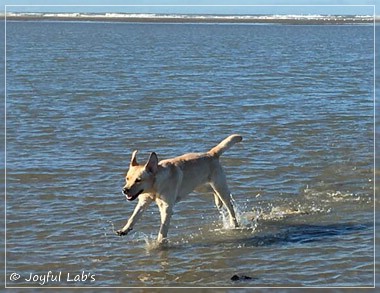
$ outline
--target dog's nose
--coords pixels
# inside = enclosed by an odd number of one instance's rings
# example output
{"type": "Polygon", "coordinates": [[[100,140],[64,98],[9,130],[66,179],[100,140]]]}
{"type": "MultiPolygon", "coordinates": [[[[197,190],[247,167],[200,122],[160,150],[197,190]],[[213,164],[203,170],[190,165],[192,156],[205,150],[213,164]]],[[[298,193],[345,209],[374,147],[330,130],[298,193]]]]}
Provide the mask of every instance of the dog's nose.
{"type": "Polygon", "coordinates": [[[125,186],[122,190],[124,194],[126,194],[131,190],[127,188],[125,186]]]}

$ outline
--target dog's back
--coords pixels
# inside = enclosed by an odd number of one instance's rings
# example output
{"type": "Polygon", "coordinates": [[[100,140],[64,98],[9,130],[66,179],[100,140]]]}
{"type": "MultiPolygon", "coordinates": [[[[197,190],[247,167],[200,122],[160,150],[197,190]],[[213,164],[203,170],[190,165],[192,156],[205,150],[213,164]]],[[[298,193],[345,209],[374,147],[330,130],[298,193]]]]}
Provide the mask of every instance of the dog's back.
{"type": "Polygon", "coordinates": [[[164,166],[170,164],[178,165],[182,165],[186,163],[192,164],[196,162],[204,160],[208,161],[213,158],[218,158],[227,150],[235,144],[242,141],[242,136],[234,134],[228,137],[207,152],[205,153],[189,153],[173,158],[160,161],[159,165],[164,166]]]}
{"type": "Polygon", "coordinates": [[[163,160],[159,162],[159,172],[165,177],[165,181],[172,181],[177,183],[178,191],[178,198],[175,200],[178,201],[197,187],[206,183],[211,183],[219,177],[225,177],[221,166],[219,160],[220,155],[236,143],[242,140],[242,136],[234,134],[228,137],[209,151],[205,153],[188,153],[174,158],[163,160]]]}

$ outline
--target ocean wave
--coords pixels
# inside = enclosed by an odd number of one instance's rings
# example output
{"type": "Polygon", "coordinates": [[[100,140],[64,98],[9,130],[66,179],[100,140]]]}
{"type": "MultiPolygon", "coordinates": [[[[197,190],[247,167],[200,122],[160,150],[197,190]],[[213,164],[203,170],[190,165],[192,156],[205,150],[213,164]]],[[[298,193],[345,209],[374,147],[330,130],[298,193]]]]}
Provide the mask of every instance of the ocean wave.
{"type": "Polygon", "coordinates": [[[192,20],[229,21],[233,20],[240,21],[266,21],[271,20],[275,21],[288,20],[331,21],[369,21],[373,20],[373,15],[332,15],[310,14],[288,14],[280,15],[282,14],[266,15],[220,15],[198,14],[166,14],[144,13],[67,13],[39,13],[17,12],[7,12],[7,17],[18,17],[23,18],[27,17],[42,18],[52,18],[65,19],[65,18],[90,19],[164,19],[192,20]]]}

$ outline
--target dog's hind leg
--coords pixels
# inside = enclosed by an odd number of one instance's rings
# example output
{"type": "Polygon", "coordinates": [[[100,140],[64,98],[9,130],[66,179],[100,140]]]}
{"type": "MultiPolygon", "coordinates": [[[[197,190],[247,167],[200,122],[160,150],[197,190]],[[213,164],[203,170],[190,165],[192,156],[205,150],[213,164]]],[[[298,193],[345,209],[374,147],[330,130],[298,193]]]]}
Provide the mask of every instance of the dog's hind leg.
{"type": "MultiPolygon", "coordinates": [[[[220,168],[213,178],[211,179],[213,179],[210,183],[211,187],[214,189],[215,195],[219,197],[217,205],[218,208],[219,201],[223,202],[224,206],[227,208],[230,218],[230,222],[232,226],[237,227],[238,227],[238,222],[237,222],[235,213],[231,200],[231,194],[228,188],[223,170],[220,168]]],[[[217,202],[216,198],[214,202],[217,202]]]]}
{"type": "Polygon", "coordinates": [[[214,193],[214,198],[215,204],[218,210],[221,210],[223,206],[223,203],[219,197],[217,193],[214,193]]]}

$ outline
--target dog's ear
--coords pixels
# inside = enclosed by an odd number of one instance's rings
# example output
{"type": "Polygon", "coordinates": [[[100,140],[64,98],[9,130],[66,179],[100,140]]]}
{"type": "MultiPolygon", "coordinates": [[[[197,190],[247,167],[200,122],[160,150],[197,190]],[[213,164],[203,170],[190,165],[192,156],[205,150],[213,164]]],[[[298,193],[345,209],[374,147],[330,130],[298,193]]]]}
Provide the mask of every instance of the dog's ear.
{"type": "Polygon", "coordinates": [[[138,165],[137,160],[137,153],[138,151],[136,150],[134,151],[133,151],[131,159],[130,166],[136,166],[138,165]]]}
{"type": "Polygon", "coordinates": [[[158,168],[158,158],[155,152],[152,152],[145,166],[145,169],[149,172],[153,174],[155,174],[157,172],[158,168]]]}

